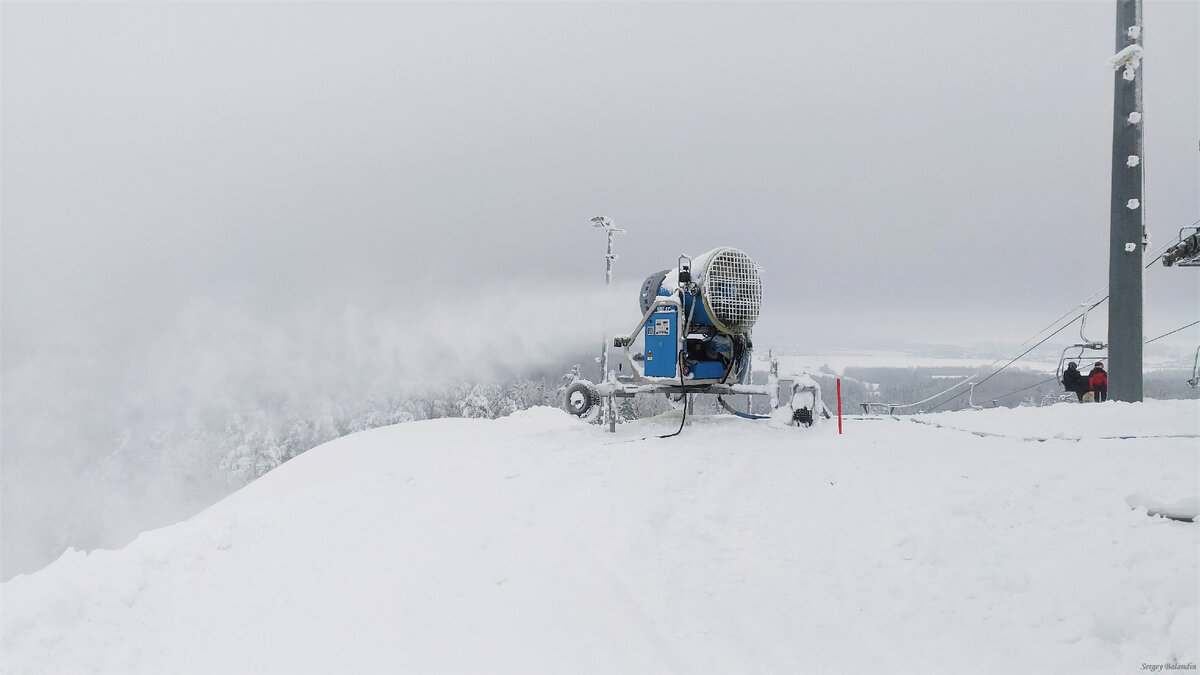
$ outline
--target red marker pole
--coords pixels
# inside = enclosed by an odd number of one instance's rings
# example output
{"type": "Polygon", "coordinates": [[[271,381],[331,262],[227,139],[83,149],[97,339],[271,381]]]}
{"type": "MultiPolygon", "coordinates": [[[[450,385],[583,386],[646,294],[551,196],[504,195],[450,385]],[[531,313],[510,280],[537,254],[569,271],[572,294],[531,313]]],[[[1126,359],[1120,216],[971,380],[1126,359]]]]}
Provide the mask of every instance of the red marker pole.
{"type": "Polygon", "coordinates": [[[836,379],[837,391],[837,401],[839,434],[842,434],[842,413],[841,390],[840,378],[836,379]]]}

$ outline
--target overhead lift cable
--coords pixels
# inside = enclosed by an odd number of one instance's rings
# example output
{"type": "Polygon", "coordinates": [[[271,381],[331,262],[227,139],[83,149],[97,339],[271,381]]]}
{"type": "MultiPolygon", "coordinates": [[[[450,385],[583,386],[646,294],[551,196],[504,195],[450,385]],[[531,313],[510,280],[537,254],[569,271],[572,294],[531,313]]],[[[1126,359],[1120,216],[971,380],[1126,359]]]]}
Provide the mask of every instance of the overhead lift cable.
{"type": "Polygon", "coordinates": [[[1056,376],[1022,388],[993,398],[992,400],[998,401],[999,400],[1030,389],[1052,382],[1057,382],[1058,380],[1057,376],[1056,376]]]}
{"type": "MultiPolygon", "coordinates": [[[[1029,348],[996,370],[977,382],[973,382],[975,377],[991,368],[1004,358],[999,357],[956,384],[932,396],[917,402],[905,404],[888,404],[887,407],[892,410],[915,407],[948,393],[966,384],[973,384],[977,386],[990,379],[1083,317],[1084,313],[1061,326],[1029,348]]],[[[1062,315],[1021,344],[1018,349],[1024,346],[1088,303],[1092,298],[1108,289],[1107,284],[1086,298],[1081,304],[1074,307],[1062,315]]],[[[1160,247],[1156,252],[1157,256],[1144,266],[1148,270],[1153,264],[1163,257],[1174,243],[1169,243],[1160,247]]],[[[926,412],[931,412],[971,392],[967,390],[959,393],[941,402],[926,412]]],[[[1103,298],[1088,306],[1087,311],[1094,309],[1109,299],[1110,295],[1106,294],[1103,298]]],[[[1196,324],[1194,323],[1171,332],[1175,332],[1196,324]]],[[[1200,224],[1199,219],[1193,225],[1200,224]]],[[[1161,339],[1164,335],[1153,340],[1161,339]]],[[[1041,384],[1051,381],[1047,380],[1041,384]]]]}
{"type": "MultiPolygon", "coordinates": [[[[1082,315],[1069,322],[1060,327],[1052,333],[1004,365],[981,380],[974,383],[977,386],[990,379],[1020,359],[1064,329],[1080,319],[1082,315]]],[[[893,408],[902,408],[915,406],[942,395],[967,382],[968,382],[976,376],[972,375],[970,378],[942,392],[924,400],[913,404],[909,404],[892,406],[893,408]]],[[[1146,264],[1144,268],[1148,269],[1156,262],[1163,257],[1173,244],[1169,243],[1158,249],[1156,257],[1146,264]]],[[[955,395],[941,402],[928,411],[929,412],[936,410],[968,393],[969,390],[955,395]]],[[[1050,327],[1055,325],[1064,318],[1078,309],[1077,306],[1057,319],[1048,326],[1034,335],[1035,338],[1050,327]]],[[[1106,295],[1088,307],[1088,312],[1109,299],[1110,295],[1106,295]]],[[[1083,304],[1105,290],[1109,287],[1106,285],[1085,299],[1083,304]]],[[[976,373],[980,372],[990,367],[1001,359],[997,359],[987,366],[976,373]]],[[[1194,323],[1176,330],[1181,330],[1195,324],[1194,323]]],[[[1153,339],[1156,340],[1167,335],[1163,335],[1153,339]]],[[[1028,340],[1020,346],[1028,345],[1028,340]]],[[[1007,393],[1005,396],[1012,395],[1007,393]]],[[[1196,223],[1200,223],[1199,219],[1196,223]]],[[[1056,380],[1057,378],[1052,378],[1056,380]]]]}
{"type": "MultiPolygon", "coordinates": [[[[976,377],[985,372],[1001,361],[1005,357],[998,357],[959,382],[946,389],[920,401],[904,404],[896,404],[888,406],[891,410],[914,407],[935,399],[965,384],[971,383],[976,377]]],[[[1077,311],[1081,305],[1077,305],[1023,342],[1018,348],[1023,347],[1046,331],[1052,328],[1068,316],[1077,311]]],[[[1081,318],[1082,314],[1060,327],[1044,339],[1001,368],[1001,371],[1016,360],[1020,358],[1081,318]]],[[[1083,304],[1107,288],[1100,289],[1085,299],[1083,304]]],[[[1087,308],[1092,309],[1108,298],[1106,297],[1087,308]]],[[[994,373],[983,379],[985,380],[990,378],[994,373]]],[[[963,391],[958,396],[968,393],[963,391]]],[[[982,380],[973,384],[980,384],[982,380]]]]}
{"type": "MultiPolygon", "coordinates": [[[[1020,354],[1009,361],[1003,366],[993,372],[975,384],[977,386],[989,380],[1038,347],[1083,317],[1082,313],[1081,315],[1070,322],[1065,324],[1020,354]]],[[[954,396],[943,401],[926,412],[932,412],[967,393],[968,392],[962,392],[954,396]]],[[[1089,309],[1094,308],[1106,300],[1106,298],[1092,305],[1089,309]]]]}
{"type": "Polygon", "coordinates": [[[1157,340],[1168,336],[1191,327],[1200,324],[1200,320],[1194,321],[1193,322],[1147,341],[1143,344],[1148,344],[1153,342],[1157,340]]]}
{"type": "MultiPolygon", "coordinates": [[[[1196,325],[1200,323],[1200,319],[1191,323],[1147,341],[1143,344],[1148,344],[1164,337],[1186,329],[1196,325]]],[[[1019,392],[1053,381],[1057,381],[1057,377],[1055,377],[1024,388],[1001,396],[995,397],[995,401],[1019,392]]],[[[1007,364],[976,384],[980,384],[1001,371],[1009,365],[1018,360],[1038,345],[1034,345],[1034,347],[1024,353],[1011,361],[1007,364]]],[[[933,412],[950,402],[962,396],[968,392],[963,392],[955,396],[949,398],[925,412],[933,412]]],[[[1063,328],[1064,328],[1072,324],[1066,324],[1063,328]]],[[[1047,338],[1054,336],[1052,335],[1047,338]]]]}

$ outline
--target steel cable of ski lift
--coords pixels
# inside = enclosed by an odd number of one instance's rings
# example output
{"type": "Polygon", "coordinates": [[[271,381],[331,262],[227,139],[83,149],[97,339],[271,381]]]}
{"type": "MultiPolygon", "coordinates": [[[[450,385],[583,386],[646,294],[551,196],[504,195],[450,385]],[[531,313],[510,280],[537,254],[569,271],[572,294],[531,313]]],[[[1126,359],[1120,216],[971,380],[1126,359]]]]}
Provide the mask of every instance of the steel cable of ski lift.
{"type": "MultiPolygon", "coordinates": [[[[979,369],[965,380],[941,392],[916,403],[895,406],[892,408],[901,408],[912,407],[936,398],[951,391],[964,383],[971,383],[977,386],[990,379],[1065,329],[1081,319],[1090,311],[1108,299],[1108,295],[1088,307],[1084,312],[1045,337],[999,368],[977,382],[971,382],[975,377],[989,369],[1004,358],[1002,357],[995,359],[987,365],[979,369]]],[[[1054,321],[1023,343],[1018,348],[1023,347],[1038,336],[1081,307],[1086,305],[1086,301],[1054,321]]],[[[945,404],[969,392],[964,391],[942,402],[929,411],[935,410],[945,404]]],[[[1103,291],[1103,288],[1091,294],[1088,299],[1103,291]]]]}
{"type": "MultiPolygon", "coordinates": [[[[981,380],[975,383],[977,386],[988,380],[1014,363],[1018,360],[1023,357],[1055,335],[1060,332],[1065,328],[1081,318],[1082,317],[1077,317],[1070,322],[1061,327],[1053,333],[1030,348],[1023,352],[1018,356],[997,370],[981,380]]],[[[1163,257],[1168,249],[1175,244],[1169,243],[1158,249],[1158,255],[1149,263],[1145,265],[1145,269],[1149,269],[1153,264],[1163,257]]],[[[1065,314],[1038,333],[1033,336],[1035,337],[1057,323],[1077,309],[1078,308],[1074,308],[1065,314]]],[[[931,412],[968,392],[963,392],[939,404],[928,412],[931,412]]],[[[1105,296],[1092,305],[1088,307],[1088,312],[1109,299],[1110,295],[1105,295],[1105,296]]],[[[1177,332],[1200,322],[1194,322],[1188,325],[1149,341],[1143,344],[1148,344],[1148,343],[1175,332],[1177,332]]],[[[1106,285],[1084,300],[1084,304],[1093,297],[1109,287],[1106,285]]],[[[952,387],[939,394],[937,394],[929,398],[935,398],[940,395],[948,392],[954,389],[956,387],[952,387]]],[[[980,370],[985,370],[993,365],[1001,359],[997,359],[983,369],[980,370]]],[[[917,404],[909,404],[905,406],[895,406],[898,407],[910,407],[917,404]]],[[[917,403],[919,404],[925,402],[925,400],[917,403]]],[[[1028,343],[1028,339],[1027,341],[1020,346],[1028,343]]],[[[1199,219],[1196,223],[1200,223],[1199,219]]]]}
{"type": "MultiPolygon", "coordinates": [[[[1170,242],[1160,248],[1157,256],[1149,263],[1145,266],[1147,269],[1156,262],[1166,255],[1167,251],[1179,242],[1170,242]]],[[[1180,229],[1185,229],[1188,227],[1195,227],[1200,225],[1200,218],[1191,224],[1180,229]]]]}
{"type": "MultiPolygon", "coordinates": [[[[910,408],[927,402],[945,394],[965,384],[969,383],[977,376],[985,372],[1004,359],[1003,355],[993,360],[959,382],[944,390],[917,402],[905,404],[888,404],[890,409],[905,408],[910,408]]],[[[1107,288],[1107,286],[1095,292],[1082,303],[1074,307],[1066,313],[1056,319],[1019,345],[1018,349],[1023,347],[1046,331],[1052,328],[1071,314],[1075,312],[1090,299],[1107,288]]],[[[1063,326],[1046,338],[1052,337],[1062,330],[1080,319],[1082,315],[1063,326]]],[[[1045,339],[1036,344],[1020,356],[1023,356],[1033,349],[1045,342],[1045,339]]],[[[1107,297],[1090,306],[1089,311],[1105,300],[1107,297]]],[[[1011,365],[1012,361],[1007,365],[1011,365]]]]}
{"type": "Polygon", "coordinates": [[[1146,341],[1144,344],[1149,344],[1157,340],[1168,336],[1191,327],[1200,324],[1200,320],[1197,320],[1164,334],[1146,341]]]}
{"type": "MultiPolygon", "coordinates": [[[[976,376],[990,368],[1004,358],[999,357],[956,384],[923,400],[906,404],[888,404],[890,409],[910,408],[922,404],[945,394],[965,384],[971,383],[976,376]]],[[[1082,314],[1062,326],[983,379],[973,384],[977,386],[990,379],[1072,324],[1081,319],[1082,314]]],[[[1065,313],[1018,346],[1019,349],[1076,311],[1098,294],[1108,289],[1107,284],[1090,295],[1081,303],[1065,313]]],[[[1159,260],[1174,243],[1169,243],[1162,246],[1156,251],[1157,255],[1152,261],[1144,266],[1148,269],[1159,260]]],[[[969,392],[964,391],[942,402],[927,412],[931,412],[969,392]]],[[[1106,295],[1088,307],[1084,314],[1108,300],[1111,295],[1106,295]]],[[[1181,330],[1195,324],[1190,324],[1176,330],[1181,330]]],[[[1193,225],[1200,224],[1199,219],[1193,225]]]]}
{"type": "MultiPolygon", "coordinates": [[[[1150,344],[1150,343],[1167,336],[1186,329],[1196,325],[1200,323],[1200,319],[1191,323],[1159,336],[1150,340],[1145,341],[1144,344],[1150,344]]],[[[1040,382],[1036,385],[1031,385],[1029,386],[1011,393],[996,397],[994,397],[994,400],[998,400],[1019,392],[1028,389],[1032,388],[1041,384],[1044,384],[1050,381],[1057,381],[1057,377],[1040,382]]],[[[993,373],[976,384],[981,384],[996,374],[1000,372],[1017,360],[1026,354],[1033,349],[1032,347],[1031,350],[1028,350],[1020,356],[1015,359],[993,373]]],[[[925,412],[933,412],[942,406],[962,396],[968,392],[962,392],[944,401],[933,408],[925,412]]],[[[1104,301],[1102,299],[1100,302],[1096,303],[1097,305],[1104,301]]],[[[1052,335],[1047,338],[1048,339],[1054,335],[1052,335]]],[[[1035,345],[1034,347],[1035,348],[1039,345],[1035,345]]],[[[1064,329],[1067,326],[1063,326],[1064,329]]],[[[1093,309],[1095,306],[1093,304],[1093,309]]]]}
{"type": "MultiPolygon", "coordinates": [[[[890,410],[915,407],[946,394],[963,385],[972,383],[973,379],[1001,361],[1005,357],[998,357],[962,380],[948,388],[924,399],[916,402],[904,404],[879,404],[888,406],[890,410]]],[[[1001,368],[979,382],[985,381],[1040,345],[1064,329],[1080,319],[1082,315],[1062,326],[1001,368]]],[[[1077,306],[1035,334],[1020,345],[1022,347],[1072,313],[1078,310],[1077,306]]],[[[969,392],[962,392],[946,401],[952,400],[969,392]]],[[[1088,308],[1089,310],[1099,304],[1102,300],[1088,308]]],[[[1093,295],[1102,291],[1103,289],[1092,294],[1093,295]]]]}
{"type": "Polygon", "coordinates": [[[991,400],[997,401],[999,400],[1030,389],[1052,382],[1058,382],[1058,377],[1053,377],[1042,381],[1005,394],[992,398],[991,400]]]}
{"type": "MultiPolygon", "coordinates": [[[[1038,347],[1083,317],[1083,314],[1064,325],[1029,348],[1016,357],[975,384],[977,386],[989,380],[1038,347]]],[[[968,392],[962,392],[947,399],[925,412],[933,412],[950,402],[958,398],[968,392]]],[[[1105,300],[1100,300],[1087,309],[1093,309],[1105,300]]]]}

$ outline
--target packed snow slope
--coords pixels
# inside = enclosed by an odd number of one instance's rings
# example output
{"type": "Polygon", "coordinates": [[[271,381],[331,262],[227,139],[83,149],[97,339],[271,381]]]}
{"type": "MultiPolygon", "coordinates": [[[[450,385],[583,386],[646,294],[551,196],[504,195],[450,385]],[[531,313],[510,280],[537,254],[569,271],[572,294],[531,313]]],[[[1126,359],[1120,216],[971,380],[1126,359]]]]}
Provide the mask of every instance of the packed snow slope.
{"type": "Polygon", "coordinates": [[[189,521],[144,534],[121,551],[69,552],[45,570],[3,584],[3,672],[236,673],[595,673],[628,672],[1129,673],[1153,664],[1198,663],[1199,525],[1150,514],[1166,511],[1180,519],[1200,512],[1200,409],[1196,401],[1057,405],[1050,408],[956,412],[905,419],[847,419],[843,436],[832,422],[805,430],[728,418],[695,418],[679,437],[660,439],[680,422],[669,416],[622,425],[614,435],[546,407],[494,421],[442,420],[404,424],[349,436],[311,450],[189,521]]]}

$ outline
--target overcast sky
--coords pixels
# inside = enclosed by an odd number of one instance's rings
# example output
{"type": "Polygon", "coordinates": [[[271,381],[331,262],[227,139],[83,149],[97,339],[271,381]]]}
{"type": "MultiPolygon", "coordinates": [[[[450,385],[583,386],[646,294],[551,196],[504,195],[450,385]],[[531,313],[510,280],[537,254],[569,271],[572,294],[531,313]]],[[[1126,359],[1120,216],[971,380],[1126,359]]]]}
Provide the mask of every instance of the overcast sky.
{"type": "MultiPolygon", "coordinates": [[[[838,316],[874,315],[872,339],[972,340],[975,330],[945,331],[988,315],[1002,319],[976,337],[1024,338],[1106,283],[1109,189],[1115,6],[1114,2],[595,4],[208,3],[5,4],[3,11],[3,340],[8,359],[54,334],[122,341],[153,332],[194,301],[237,302],[270,312],[315,300],[403,297],[419,282],[433,291],[464,285],[497,285],[519,277],[539,285],[603,279],[602,237],[586,220],[605,213],[629,232],[618,240],[617,277],[631,282],[716,245],[739,246],[764,265],[768,284],[762,329],[802,344],[806,325],[820,323],[827,343],[836,343],[838,316]]],[[[1145,3],[1146,210],[1154,248],[1200,217],[1200,5],[1194,1],[1145,3]]],[[[1200,275],[1191,270],[1153,270],[1147,279],[1147,334],[1196,318],[1200,275]]]]}

